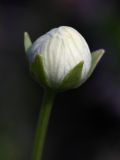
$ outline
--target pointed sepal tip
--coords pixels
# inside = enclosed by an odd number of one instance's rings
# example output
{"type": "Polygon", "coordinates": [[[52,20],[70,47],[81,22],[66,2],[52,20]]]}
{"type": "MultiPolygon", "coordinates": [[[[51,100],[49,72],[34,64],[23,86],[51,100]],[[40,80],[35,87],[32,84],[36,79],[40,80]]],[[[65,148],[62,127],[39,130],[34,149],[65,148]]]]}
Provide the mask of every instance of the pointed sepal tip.
{"type": "Polygon", "coordinates": [[[28,33],[29,32],[24,32],[24,45],[25,51],[27,54],[32,45],[32,42],[30,37],[28,33]]]}

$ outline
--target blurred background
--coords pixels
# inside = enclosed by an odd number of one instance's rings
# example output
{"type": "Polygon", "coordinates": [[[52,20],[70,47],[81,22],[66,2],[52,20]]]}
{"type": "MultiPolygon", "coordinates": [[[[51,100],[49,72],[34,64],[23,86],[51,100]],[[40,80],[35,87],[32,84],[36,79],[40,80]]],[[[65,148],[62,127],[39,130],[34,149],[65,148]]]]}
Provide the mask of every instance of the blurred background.
{"type": "Polygon", "coordinates": [[[63,25],[74,27],[77,30],[84,36],[88,43],[91,51],[102,48],[106,49],[106,53],[98,65],[94,73],[86,83],[78,89],[69,91],[58,95],[55,102],[50,121],[45,146],[43,160],[115,160],[120,160],[120,1],[114,0],[33,0],[0,0],[0,160],[30,160],[32,152],[35,130],[41,103],[43,92],[43,90],[31,77],[27,60],[25,54],[23,44],[23,32],[25,31],[29,32],[33,41],[37,38],[51,29],[63,25]]]}

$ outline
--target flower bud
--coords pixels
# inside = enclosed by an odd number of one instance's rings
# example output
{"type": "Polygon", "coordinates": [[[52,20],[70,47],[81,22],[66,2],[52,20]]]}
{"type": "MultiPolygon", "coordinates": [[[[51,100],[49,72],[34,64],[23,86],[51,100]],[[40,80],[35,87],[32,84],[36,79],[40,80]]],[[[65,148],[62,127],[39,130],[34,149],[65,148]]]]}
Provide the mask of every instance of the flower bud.
{"type": "MultiPolygon", "coordinates": [[[[25,49],[27,53],[31,71],[39,82],[50,88],[55,89],[59,89],[64,90],[77,87],[78,86],[86,80],[90,74],[91,68],[95,69],[92,65],[92,56],[90,52],[90,50],[87,43],[80,33],[78,32],[74,29],[70,27],[64,26],[62,26],[51,30],[47,33],[39,38],[32,44],[30,43],[30,39],[26,33],[25,36],[25,49]]],[[[104,52],[102,49],[102,53],[104,52]]],[[[94,66],[96,65],[95,63],[94,66]]]]}

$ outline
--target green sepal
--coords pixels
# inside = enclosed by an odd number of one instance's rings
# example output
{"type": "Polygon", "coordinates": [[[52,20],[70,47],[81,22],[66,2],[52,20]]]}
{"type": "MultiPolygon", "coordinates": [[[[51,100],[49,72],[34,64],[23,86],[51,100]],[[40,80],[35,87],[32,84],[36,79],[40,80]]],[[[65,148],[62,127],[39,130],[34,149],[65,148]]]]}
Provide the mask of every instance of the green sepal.
{"type": "Polygon", "coordinates": [[[43,65],[42,54],[37,54],[34,59],[31,65],[30,66],[30,72],[32,73],[33,77],[40,85],[45,85],[43,86],[49,87],[49,83],[46,77],[46,75],[43,65]]]}
{"type": "Polygon", "coordinates": [[[57,90],[62,91],[70,89],[75,88],[80,84],[82,71],[84,62],[83,61],[81,62],[75,66],[71,71],[70,69],[70,72],[66,75],[61,84],[57,90]]]}
{"type": "Polygon", "coordinates": [[[88,79],[90,77],[96,67],[96,66],[102,57],[105,52],[105,50],[104,49],[101,49],[97,50],[93,52],[92,53],[91,57],[92,55],[92,61],[90,70],[87,77],[88,79]]]}
{"type": "Polygon", "coordinates": [[[32,42],[30,37],[28,33],[26,32],[24,32],[24,45],[25,51],[27,54],[32,45],[32,42]]]}

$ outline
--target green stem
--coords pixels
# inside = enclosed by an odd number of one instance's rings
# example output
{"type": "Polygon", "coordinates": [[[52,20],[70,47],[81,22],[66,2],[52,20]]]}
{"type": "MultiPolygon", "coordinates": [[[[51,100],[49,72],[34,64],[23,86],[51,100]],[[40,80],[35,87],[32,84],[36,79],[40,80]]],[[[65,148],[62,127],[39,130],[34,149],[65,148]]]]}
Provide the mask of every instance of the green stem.
{"type": "Polygon", "coordinates": [[[36,131],[35,144],[33,152],[33,160],[42,160],[42,156],[45,140],[47,129],[48,124],[50,116],[51,110],[52,108],[55,95],[55,92],[48,90],[46,90],[44,94],[43,101],[41,108],[40,115],[38,121],[38,123],[36,131]]]}

